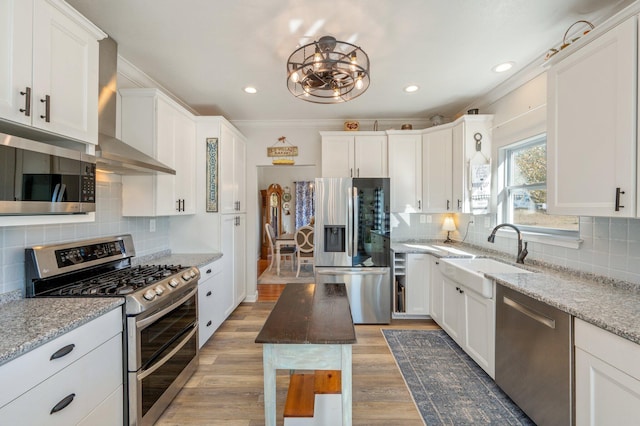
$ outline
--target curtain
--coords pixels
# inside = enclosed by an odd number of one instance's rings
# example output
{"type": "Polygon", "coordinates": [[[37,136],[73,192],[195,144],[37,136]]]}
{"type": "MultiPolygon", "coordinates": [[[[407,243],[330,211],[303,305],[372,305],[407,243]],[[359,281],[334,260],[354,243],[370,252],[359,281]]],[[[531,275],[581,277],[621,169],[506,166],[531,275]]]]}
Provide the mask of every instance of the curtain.
{"type": "Polygon", "coordinates": [[[312,217],[314,216],[314,187],[313,189],[314,181],[296,181],[295,184],[295,225],[296,229],[302,226],[309,225],[312,217]]]}

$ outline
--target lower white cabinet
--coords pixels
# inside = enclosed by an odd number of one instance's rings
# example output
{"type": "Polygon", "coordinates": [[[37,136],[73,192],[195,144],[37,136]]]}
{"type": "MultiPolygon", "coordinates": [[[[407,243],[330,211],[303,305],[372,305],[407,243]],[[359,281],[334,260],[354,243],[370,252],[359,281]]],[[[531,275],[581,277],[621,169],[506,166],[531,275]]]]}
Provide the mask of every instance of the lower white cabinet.
{"type": "Polygon", "coordinates": [[[72,425],[76,424],[113,425],[123,424],[123,380],[122,309],[116,309],[0,367],[0,382],[4,384],[0,392],[0,423],[10,425],[72,425]]]}
{"type": "Polygon", "coordinates": [[[626,425],[637,424],[640,417],[640,363],[640,346],[630,341],[576,318],[575,323],[575,371],[576,425],[626,425]]]}
{"type": "MultiPolygon", "coordinates": [[[[440,273],[434,272],[432,276],[432,299],[431,316],[447,333],[490,377],[494,378],[495,372],[495,300],[487,298],[471,290],[467,287],[444,276],[440,273]]],[[[434,261],[437,270],[438,261],[434,261]]]]}
{"type": "Polygon", "coordinates": [[[430,255],[425,254],[409,253],[406,258],[406,262],[405,303],[405,310],[406,314],[415,315],[429,315],[429,282],[430,276],[429,272],[430,266],[430,255]]]}
{"type": "Polygon", "coordinates": [[[202,347],[223,322],[226,318],[225,313],[233,309],[234,299],[234,290],[232,286],[225,283],[223,279],[223,261],[219,259],[208,264],[200,268],[201,276],[198,286],[198,303],[199,325],[199,346],[202,347]]]}
{"type": "Polygon", "coordinates": [[[233,289],[233,303],[228,312],[225,312],[225,317],[243,301],[246,296],[246,255],[245,251],[246,243],[246,214],[229,215],[225,214],[221,216],[221,245],[223,256],[223,269],[222,280],[233,289]]]}

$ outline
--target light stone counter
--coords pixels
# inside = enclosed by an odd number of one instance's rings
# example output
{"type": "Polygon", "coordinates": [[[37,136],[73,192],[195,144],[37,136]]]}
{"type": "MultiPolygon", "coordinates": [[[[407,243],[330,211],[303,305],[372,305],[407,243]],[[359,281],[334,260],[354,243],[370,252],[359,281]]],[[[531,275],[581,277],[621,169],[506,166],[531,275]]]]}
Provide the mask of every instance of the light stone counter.
{"type": "Polygon", "coordinates": [[[0,365],[5,363],[54,339],[118,307],[123,304],[125,298],[115,297],[107,298],[34,298],[13,300],[0,304],[0,365]]]}
{"type": "Polygon", "coordinates": [[[536,273],[530,274],[484,274],[488,277],[495,279],[497,283],[513,289],[634,342],[640,345],[640,284],[619,281],[557,267],[539,262],[525,259],[525,265],[515,265],[515,251],[511,257],[504,253],[485,249],[463,243],[445,244],[440,241],[392,242],[391,247],[395,253],[427,253],[440,258],[453,257],[490,257],[536,273]]]}

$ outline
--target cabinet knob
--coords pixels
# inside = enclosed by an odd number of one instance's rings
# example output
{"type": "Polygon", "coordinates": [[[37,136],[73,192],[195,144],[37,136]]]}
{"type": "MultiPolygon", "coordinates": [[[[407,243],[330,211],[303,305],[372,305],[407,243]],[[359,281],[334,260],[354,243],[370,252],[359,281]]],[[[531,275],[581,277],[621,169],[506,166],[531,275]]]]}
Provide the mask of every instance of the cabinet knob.
{"type": "Polygon", "coordinates": [[[58,350],[54,353],[51,355],[50,360],[58,359],[63,357],[67,355],[75,348],[75,344],[69,344],[58,350]]]}
{"type": "Polygon", "coordinates": [[[65,408],[72,402],[76,395],[77,394],[73,393],[64,398],[59,402],[51,409],[50,414],[53,414],[62,410],[65,408]]]}
{"type": "Polygon", "coordinates": [[[206,274],[210,274],[212,271],[212,270],[210,267],[208,270],[207,268],[206,274]]]}
{"type": "Polygon", "coordinates": [[[209,290],[206,294],[207,297],[212,295],[212,292],[210,291],[209,290]]]}

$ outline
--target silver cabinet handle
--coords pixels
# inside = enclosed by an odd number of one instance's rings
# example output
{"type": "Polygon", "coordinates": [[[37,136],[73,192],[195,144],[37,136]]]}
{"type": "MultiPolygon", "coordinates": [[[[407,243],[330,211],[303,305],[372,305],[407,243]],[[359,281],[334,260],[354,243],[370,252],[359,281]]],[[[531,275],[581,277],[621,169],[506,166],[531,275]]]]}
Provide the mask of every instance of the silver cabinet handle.
{"type": "Polygon", "coordinates": [[[21,95],[25,96],[25,107],[20,109],[19,111],[24,113],[25,116],[29,117],[31,112],[31,88],[26,86],[25,91],[20,91],[21,95]]]}
{"type": "Polygon", "coordinates": [[[538,313],[531,309],[503,295],[503,303],[506,305],[511,307],[521,313],[542,324],[550,328],[555,329],[555,320],[549,318],[543,315],[538,313]]]}
{"type": "Polygon", "coordinates": [[[50,95],[46,95],[44,99],[41,99],[41,103],[45,103],[45,115],[40,115],[40,118],[44,119],[46,123],[50,122],[50,110],[51,100],[50,95]]]}

